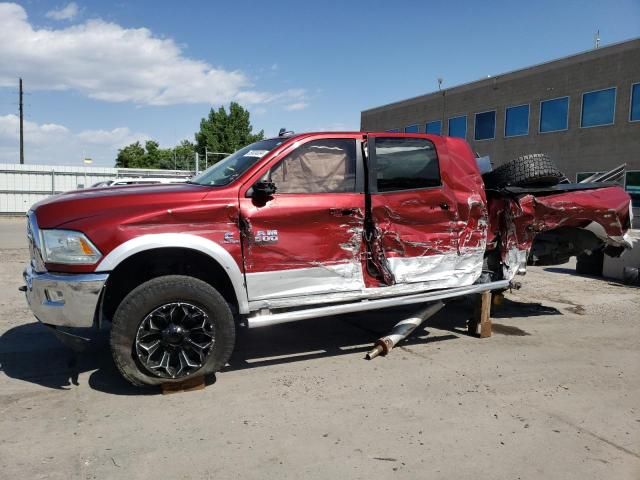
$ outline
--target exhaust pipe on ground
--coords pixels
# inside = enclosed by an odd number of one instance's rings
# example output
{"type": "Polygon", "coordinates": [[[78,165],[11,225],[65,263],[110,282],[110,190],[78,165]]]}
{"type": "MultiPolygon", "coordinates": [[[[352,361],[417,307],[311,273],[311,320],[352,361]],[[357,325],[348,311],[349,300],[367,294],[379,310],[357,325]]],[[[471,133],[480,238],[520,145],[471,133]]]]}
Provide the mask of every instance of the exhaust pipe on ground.
{"type": "Polygon", "coordinates": [[[389,335],[381,338],[376,341],[373,349],[366,354],[366,359],[371,360],[380,355],[386,355],[402,340],[406,338],[419,326],[425,321],[443,308],[444,304],[442,301],[438,301],[417,312],[416,315],[401,321],[394,326],[389,335]]]}

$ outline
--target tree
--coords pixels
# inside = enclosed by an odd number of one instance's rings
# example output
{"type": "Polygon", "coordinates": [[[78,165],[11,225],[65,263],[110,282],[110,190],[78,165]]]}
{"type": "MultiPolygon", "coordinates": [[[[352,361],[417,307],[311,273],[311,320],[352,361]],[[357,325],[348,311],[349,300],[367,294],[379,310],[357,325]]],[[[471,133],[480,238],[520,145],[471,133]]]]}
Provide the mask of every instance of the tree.
{"type": "MultiPolygon", "coordinates": [[[[217,111],[211,109],[207,118],[203,118],[200,123],[200,129],[195,135],[196,144],[186,139],[173,148],[160,148],[159,143],[153,140],[146,141],[143,147],[140,142],[133,143],[119,150],[115,166],[121,168],[151,168],[162,169],[195,170],[195,164],[194,158],[196,150],[200,156],[200,167],[204,167],[205,149],[211,152],[222,152],[231,153],[249,144],[264,138],[264,132],[253,133],[249,112],[236,102],[231,102],[228,114],[224,107],[220,107],[217,111]]],[[[225,157],[215,155],[209,157],[209,166],[225,157]]]]}
{"type": "Polygon", "coordinates": [[[194,162],[195,145],[188,140],[184,140],[173,149],[174,159],[175,163],[169,168],[174,168],[180,170],[191,170],[195,168],[194,166],[195,160],[194,162]]]}
{"type": "Polygon", "coordinates": [[[144,168],[189,170],[193,166],[194,150],[194,144],[187,140],[183,140],[180,145],[174,148],[164,149],[159,147],[159,143],[153,140],[149,140],[145,142],[144,148],[138,141],[119,150],[116,160],[116,167],[125,168],[144,168]]]}
{"type": "MultiPolygon", "coordinates": [[[[256,134],[252,133],[253,128],[250,122],[250,113],[236,102],[231,102],[228,114],[223,106],[216,111],[212,107],[207,118],[203,118],[200,123],[200,130],[195,135],[196,144],[195,149],[200,155],[205,156],[205,149],[211,152],[222,152],[231,153],[249,144],[264,138],[264,134],[262,130],[256,134]]],[[[224,157],[216,156],[211,158],[210,163],[214,163],[224,157]]]]}
{"type": "Polygon", "coordinates": [[[141,168],[145,161],[145,149],[138,141],[119,150],[118,153],[115,166],[121,168],[141,168]]]}

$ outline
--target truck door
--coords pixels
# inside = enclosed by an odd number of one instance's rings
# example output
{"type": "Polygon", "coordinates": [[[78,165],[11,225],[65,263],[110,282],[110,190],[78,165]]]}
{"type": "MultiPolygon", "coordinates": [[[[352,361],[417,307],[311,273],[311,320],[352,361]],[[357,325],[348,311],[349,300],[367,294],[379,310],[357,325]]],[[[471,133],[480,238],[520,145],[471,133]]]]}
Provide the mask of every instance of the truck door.
{"type": "Polygon", "coordinates": [[[371,196],[370,214],[374,229],[368,235],[372,258],[377,260],[377,265],[385,284],[406,284],[426,282],[429,288],[445,288],[472,284],[481,273],[483,248],[476,251],[470,256],[466,250],[460,251],[460,235],[465,229],[458,210],[464,209],[463,216],[468,216],[468,208],[459,206],[468,202],[469,196],[465,194],[462,199],[457,197],[456,191],[443,179],[441,161],[447,156],[445,141],[439,138],[428,139],[423,135],[409,136],[389,136],[368,136],[368,179],[371,196]]]}
{"type": "Polygon", "coordinates": [[[363,288],[363,275],[361,265],[361,253],[364,216],[364,181],[361,142],[361,137],[334,134],[333,136],[313,137],[295,142],[270,162],[240,190],[240,202],[242,241],[248,297],[250,301],[347,292],[363,288]],[[264,203],[251,196],[253,186],[257,180],[272,181],[278,190],[264,203]]]}

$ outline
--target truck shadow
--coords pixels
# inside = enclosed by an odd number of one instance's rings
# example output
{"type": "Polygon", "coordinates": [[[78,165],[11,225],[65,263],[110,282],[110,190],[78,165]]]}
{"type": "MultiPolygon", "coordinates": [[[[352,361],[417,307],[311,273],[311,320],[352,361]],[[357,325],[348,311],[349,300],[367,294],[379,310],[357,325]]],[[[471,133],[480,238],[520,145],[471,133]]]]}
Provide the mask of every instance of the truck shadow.
{"type": "MultiPolygon", "coordinates": [[[[237,342],[236,349],[225,371],[233,371],[329,357],[359,354],[363,360],[365,355],[370,350],[377,339],[389,333],[396,323],[415,314],[419,307],[392,308],[368,312],[307,320],[258,329],[241,331],[237,342]]],[[[414,346],[455,339],[458,335],[433,331],[428,321],[416,330],[399,346],[414,346]]]]}
{"type": "MultiPolygon", "coordinates": [[[[375,340],[387,334],[397,322],[416,313],[420,306],[411,306],[308,320],[252,330],[239,329],[235,352],[223,372],[257,368],[344,355],[356,355],[364,360],[365,353],[370,350],[375,340]]],[[[141,395],[159,393],[157,388],[144,389],[133,387],[121,377],[113,362],[108,344],[108,334],[100,337],[83,351],[77,353],[60,342],[47,327],[36,322],[13,327],[0,337],[0,371],[9,377],[57,390],[70,390],[82,383],[81,375],[89,371],[88,385],[95,390],[116,395],[141,395]]],[[[472,301],[460,300],[451,303],[419,328],[398,346],[416,346],[457,339],[466,335],[466,322],[470,316],[472,301]]],[[[558,310],[538,305],[508,301],[493,317],[499,318],[559,314],[558,310]]]]}
{"type": "MultiPolygon", "coordinates": [[[[299,323],[287,324],[252,330],[241,329],[238,333],[235,352],[224,371],[258,368],[287,363],[308,361],[330,356],[361,354],[362,359],[377,338],[384,335],[400,320],[411,314],[411,308],[382,310],[365,314],[356,314],[307,320],[299,323]]],[[[91,372],[87,383],[92,389],[116,395],[131,395],[154,394],[159,392],[158,388],[142,389],[131,386],[120,375],[113,362],[108,344],[108,335],[103,335],[87,346],[84,351],[76,352],[59,341],[48,328],[37,322],[12,327],[0,337],[0,372],[11,378],[58,390],[70,390],[82,383],[81,374],[91,372]]],[[[447,334],[434,334],[424,327],[416,330],[402,345],[417,345],[455,339],[457,335],[447,334]]]]}
{"type": "Polygon", "coordinates": [[[535,302],[522,302],[504,297],[502,304],[496,307],[492,308],[491,315],[492,318],[498,318],[529,317],[548,315],[562,315],[561,311],[554,307],[548,306],[535,302]]]}
{"type": "Polygon", "coordinates": [[[571,276],[584,278],[598,280],[604,282],[608,285],[612,286],[629,288],[634,289],[640,289],[640,285],[625,284],[622,280],[618,280],[613,278],[605,277],[598,275],[593,275],[589,274],[579,273],[574,269],[557,267],[549,267],[544,269],[545,272],[557,273],[558,274],[563,274],[571,276]]]}
{"type": "Polygon", "coordinates": [[[107,392],[118,394],[143,394],[145,390],[135,389],[120,377],[112,361],[107,341],[107,335],[102,335],[80,352],[75,351],[60,342],[50,329],[37,322],[16,326],[4,333],[0,339],[0,371],[9,377],[57,390],[70,390],[79,385],[79,374],[95,370],[103,372],[108,381],[107,392]]]}

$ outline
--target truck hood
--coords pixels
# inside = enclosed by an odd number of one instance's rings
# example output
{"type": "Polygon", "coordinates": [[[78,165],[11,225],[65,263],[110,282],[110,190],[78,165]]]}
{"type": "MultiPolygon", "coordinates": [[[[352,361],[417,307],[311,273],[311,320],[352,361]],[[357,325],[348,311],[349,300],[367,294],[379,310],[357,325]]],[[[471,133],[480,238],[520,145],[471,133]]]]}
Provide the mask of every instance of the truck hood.
{"type": "Polygon", "coordinates": [[[178,205],[200,201],[212,188],[193,184],[179,184],[159,184],[123,186],[80,190],[72,191],[49,197],[35,204],[32,209],[35,213],[40,228],[59,228],[76,221],[100,215],[107,209],[112,212],[121,210],[133,213],[142,208],[146,210],[157,208],[161,208],[165,205],[178,205]]]}

